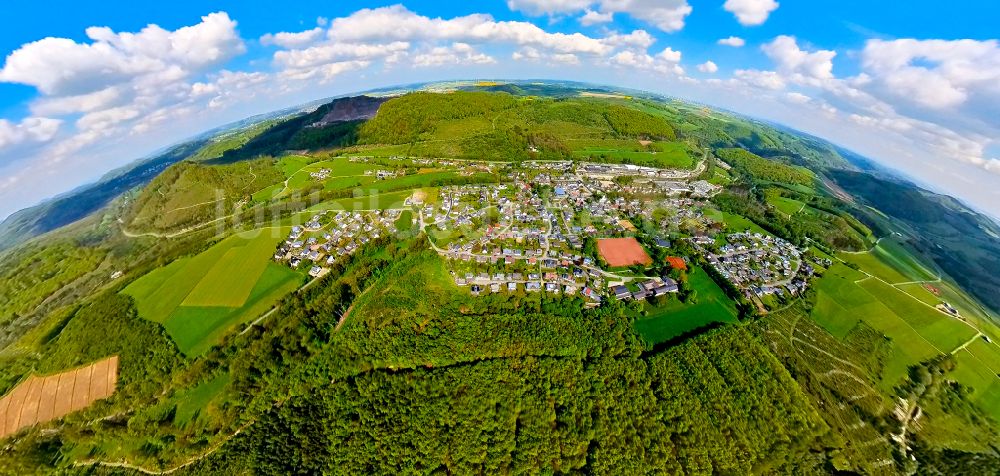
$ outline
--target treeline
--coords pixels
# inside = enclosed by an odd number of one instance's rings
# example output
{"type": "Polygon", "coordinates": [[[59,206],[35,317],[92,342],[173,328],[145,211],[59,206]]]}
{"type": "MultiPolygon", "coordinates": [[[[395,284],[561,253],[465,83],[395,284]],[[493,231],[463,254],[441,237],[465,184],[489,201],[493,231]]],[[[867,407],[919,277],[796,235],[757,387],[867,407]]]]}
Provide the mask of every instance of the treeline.
{"type": "Polygon", "coordinates": [[[796,184],[811,186],[814,180],[813,174],[804,169],[787,165],[771,160],[763,158],[744,149],[737,148],[717,149],[715,154],[737,171],[752,178],[756,181],[763,181],[796,184]]]}
{"type": "Polygon", "coordinates": [[[306,150],[353,145],[358,141],[358,130],[370,110],[377,109],[384,99],[365,96],[339,98],[321,106],[311,112],[288,119],[276,121],[265,130],[251,138],[239,147],[226,150],[213,162],[226,163],[263,156],[278,156],[288,150],[306,150]],[[331,121],[326,117],[330,115],[335,121],[331,121]]]}

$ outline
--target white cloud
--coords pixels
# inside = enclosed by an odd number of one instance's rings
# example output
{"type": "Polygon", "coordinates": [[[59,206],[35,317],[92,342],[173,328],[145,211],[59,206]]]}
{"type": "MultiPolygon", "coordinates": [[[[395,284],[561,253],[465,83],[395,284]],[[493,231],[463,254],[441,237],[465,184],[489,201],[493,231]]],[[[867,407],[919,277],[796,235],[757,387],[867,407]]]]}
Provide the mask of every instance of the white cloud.
{"type": "Polygon", "coordinates": [[[137,76],[156,74],[174,67],[187,71],[202,71],[217,65],[246,50],[235,30],[235,23],[224,13],[213,13],[202,18],[202,23],[171,32],[151,24],[138,33],[116,33],[107,27],[92,27],[85,30],[92,43],[78,43],[70,39],[50,37],[24,45],[9,55],[0,74],[0,81],[20,83],[34,86],[47,95],[76,95],[89,93],[131,80],[137,76]]]}
{"type": "Polygon", "coordinates": [[[830,50],[820,50],[809,52],[800,49],[795,38],[790,36],[783,35],[776,38],[771,42],[761,47],[765,54],[775,62],[779,72],[792,77],[793,80],[806,82],[833,79],[833,65],[832,61],[837,52],[830,50]]]}
{"type": "Polygon", "coordinates": [[[585,26],[591,26],[596,24],[607,23],[613,21],[614,12],[606,12],[602,13],[594,10],[587,9],[584,15],[579,18],[580,23],[585,26]]]}
{"type": "Polygon", "coordinates": [[[720,45],[735,47],[741,47],[745,45],[745,40],[739,37],[733,36],[729,36],[731,37],[721,39],[716,42],[720,45]]]}
{"type": "Polygon", "coordinates": [[[305,49],[277,51],[274,55],[274,62],[281,67],[288,69],[304,69],[318,66],[347,59],[370,59],[386,57],[401,51],[407,51],[410,47],[410,43],[402,41],[397,41],[389,43],[376,43],[372,44],[356,43],[333,42],[310,47],[305,49]]]}
{"type": "Polygon", "coordinates": [[[281,32],[272,34],[270,33],[263,35],[260,39],[261,44],[266,45],[275,45],[287,48],[294,48],[308,45],[318,40],[323,36],[324,30],[321,25],[309,30],[298,32],[281,32]]]}
{"type": "Polygon", "coordinates": [[[901,39],[892,41],[869,40],[862,53],[862,65],[872,80],[886,93],[911,104],[932,109],[947,109],[962,105],[976,94],[1000,100],[1000,47],[997,40],[980,41],[972,40],[928,40],[901,39]]]}
{"type": "Polygon", "coordinates": [[[670,63],[679,63],[681,60],[682,53],[671,48],[667,47],[659,53],[657,54],[657,58],[670,63]]]}
{"type": "Polygon", "coordinates": [[[582,10],[591,5],[592,0],[508,0],[507,5],[511,10],[520,11],[532,16],[553,15],[570,13],[582,10]]]}
{"type": "Polygon", "coordinates": [[[563,54],[554,54],[550,56],[551,60],[556,61],[554,62],[570,65],[575,65],[580,64],[579,57],[573,54],[565,53],[563,54]]]}
{"type": "Polygon", "coordinates": [[[786,98],[790,101],[797,104],[805,104],[811,101],[811,99],[809,96],[796,92],[790,92],[786,94],[786,98]]]}
{"type": "Polygon", "coordinates": [[[131,95],[127,93],[122,86],[112,86],[93,92],[74,96],[50,97],[43,97],[33,102],[30,106],[33,113],[39,115],[63,115],[81,112],[89,112],[114,106],[131,99],[131,95]]]}
{"type": "Polygon", "coordinates": [[[625,13],[636,19],[650,24],[666,32],[672,32],[682,30],[685,24],[685,19],[693,10],[686,0],[603,0],[599,3],[603,12],[618,12],[625,13]]]}
{"type": "Polygon", "coordinates": [[[60,120],[42,117],[27,117],[16,124],[5,119],[0,119],[0,150],[30,142],[44,142],[50,140],[58,131],[62,122],[60,120]]]}
{"type": "Polygon", "coordinates": [[[678,64],[681,58],[681,52],[672,49],[668,47],[653,57],[647,53],[628,50],[622,51],[609,58],[609,63],[615,66],[646,70],[664,74],[670,74],[681,76],[684,74],[683,68],[678,64]]]}
{"type": "Polygon", "coordinates": [[[706,61],[706,62],[698,65],[697,68],[699,72],[710,74],[716,73],[718,70],[718,66],[712,61],[706,61]]]}
{"type": "Polygon", "coordinates": [[[692,12],[691,6],[684,0],[508,0],[508,7],[513,10],[520,11],[533,16],[547,15],[554,16],[585,11],[585,15],[579,19],[582,24],[589,25],[611,21],[613,14],[624,13],[637,20],[647,23],[667,32],[673,32],[683,29],[686,17],[692,12]]]}
{"type": "Polygon", "coordinates": [[[478,65],[496,63],[495,59],[485,54],[476,51],[471,45],[464,43],[455,43],[449,46],[436,47],[425,53],[418,54],[414,57],[413,64],[416,67],[426,67],[446,65],[478,65]]]}
{"type": "Polygon", "coordinates": [[[777,90],[784,89],[786,83],[783,77],[777,73],[772,71],[744,70],[736,70],[734,73],[734,79],[748,85],[764,89],[777,90]]]}
{"type": "Polygon", "coordinates": [[[745,26],[753,26],[763,24],[768,18],[771,12],[778,8],[779,3],[774,0],[726,0],[723,8],[735,15],[739,23],[745,26]]]}

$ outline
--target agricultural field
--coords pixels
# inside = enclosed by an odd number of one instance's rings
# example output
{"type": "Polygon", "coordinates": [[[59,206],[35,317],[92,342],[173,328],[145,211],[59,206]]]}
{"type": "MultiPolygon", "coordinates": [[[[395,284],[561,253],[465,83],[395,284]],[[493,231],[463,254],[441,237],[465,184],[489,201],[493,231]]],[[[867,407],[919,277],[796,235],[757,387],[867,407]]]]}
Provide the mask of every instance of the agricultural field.
{"type": "Polygon", "coordinates": [[[846,261],[856,264],[867,271],[891,284],[896,284],[917,281],[932,281],[938,278],[933,271],[922,265],[905,250],[902,245],[890,239],[883,239],[868,252],[860,253],[841,253],[840,258],[846,261]]]}
{"type": "Polygon", "coordinates": [[[766,236],[771,234],[752,221],[740,215],[711,209],[704,211],[705,215],[715,221],[723,223],[727,229],[727,233],[731,233],[740,232],[748,230],[755,233],[760,233],[766,236]]]}
{"type": "Polygon", "coordinates": [[[42,377],[32,375],[13,389],[0,400],[0,437],[5,437],[29,426],[57,419],[70,413],[85,408],[95,401],[109,397],[115,392],[118,375],[118,356],[113,356],[80,368],[42,377]]]}
{"type": "Polygon", "coordinates": [[[650,344],[660,343],[715,322],[726,323],[738,323],[735,305],[725,294],[723,290],[700,268],[694,266],[687,275],[692,290],[697,291],[697,303],[693,304],[682,303],[672,296],[668,303],[658,307],[648,303],[644,304],[649,315],[635,319],[633,328],[650,344]]]}
{"type": "Polygon", "coordinates": [[[123,292],[135,298],[137,308],[141,317],[163,324],[182,352],[188,355],[198,355],[212,346],[232,326],[252,319],[266,311],[281,297],[298,287],[302,280],[302,274],[271,262],[271,257],[278,242],[286,237],[287,229],[273,228],[229,237],[196,256],[181,259],[149,273],[130,284],[123,292]]]}
{"type": "Polygon", "coordinates": [[[794,215],[804,209],[805,205],[803,202],[795,199],[774,194],[768,194],[766,201],[781,213],[788,216],[794,215]]]}
{"type": "Polygon", "coordinates": [[[684,142],[670,142],[662,141],[654,142],[644,145],[638,141],[577,139],[570,139],[565,142],[572,151],[574,159],[604,162],[625,163],[662,168],[674,168],[689,169],[694,166],[695,161],[690,154],[689,147],[684,142]]]}
{"type": "Polygon", "coordinates": [[[882,376],[882,384],[885,389],[891,389],[906,373],[908,367],[943,353],[950,352],[975,335],[975,331],[963,323],[936,310],[901,291],[842,264],[838,263],[828,269],[816,285],[818,292],[816,305],[811,314],[812,318],[825,329],[839,339],[844,339],[860,320],[868,324],[892,339],[892,351],[882,376]]]}

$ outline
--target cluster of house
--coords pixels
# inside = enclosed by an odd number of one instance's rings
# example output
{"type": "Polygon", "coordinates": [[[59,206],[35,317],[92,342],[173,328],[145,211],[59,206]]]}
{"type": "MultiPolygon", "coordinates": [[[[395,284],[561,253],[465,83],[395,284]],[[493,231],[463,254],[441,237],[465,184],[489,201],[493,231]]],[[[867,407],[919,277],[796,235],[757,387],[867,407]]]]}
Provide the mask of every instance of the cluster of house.
{"type": "Polygon", "coordinates": [[[567,296],[580,295],[586,299],[593,305],[600,304],[601,296],[589,278],[587,269],[580,267],[573,267],[561,266],[550,271],[526,272],[499,272],[491,274],[483,272],[478,273],[468,272],[461,274],[454,272],[456,286],[469,286],[470,292],[474,295],[481,295],[485,293],[516,292],[520,291],[533,292],[539,292],[544,291],[553,294],[562,294],[567,296]]]}
{"type": "Polygon", "coordinates": [[[811,265],[804,262],[801,251],[786,240],[757,232],[746,231],[727,235],[722,245],[707,245],[706,257],[710,265],[737,288],[760,297],[773,294],[782,295],[789,293],[794,295],[802,292],[808,285],[807,279],[814,271],[811,265]]]}
{"type": "Polygon", "coordinates": [[[618,300],[626,300],[630,299],[639,300],[644,300],[650,297],[662,296],[671,293],[675,293],[679,291],[679,286],[677,282],[671,278],[667,277],[663,277],[659,279],[649,279],[638,284],[638,289],[634,291],[630,291],[628,287],[623,284],[613,285],[610,290],[611,294],[618,300]]]}
{"type": "Polygon", "coordinates": [[[703,180],[688,182],[672,180],[658,180],[654,182],[664,193],[671,195],[687,195],[698,198],[709,198],[722,190],[722,187],[703,180]]]}
{"type": "Polygon", "coordinates": [[[310,177],[314,179],[320,181],[325,180],[331,175],[331,170],[327,168],[323,168],[317,171],[310,172],[310,177]]]}
{"type": "Polygon", "coordinates": [[[366,170],[363,175],[370,176],[375,176],[379,180],[383,180],[397,177],[405,175],[405,170],[386,170],[380,169],[378,170],[366,170]]]}
{"type": "Polygon", "coordinates": [[[323,213],[315,215],[303,226],[293,226],[286,240],[279,244],[273,257],[275,261],[287,263],[291,268],[298,268],[305,263],[310,264],[309,274],[314,277],[324,275],[331,265],[341,258],[352,254],[363,245],[382,236],[393,226],[400,216],[400,210],[379,210],[367,212],[353,212],[341,211],[332,216],[323,213]]]}

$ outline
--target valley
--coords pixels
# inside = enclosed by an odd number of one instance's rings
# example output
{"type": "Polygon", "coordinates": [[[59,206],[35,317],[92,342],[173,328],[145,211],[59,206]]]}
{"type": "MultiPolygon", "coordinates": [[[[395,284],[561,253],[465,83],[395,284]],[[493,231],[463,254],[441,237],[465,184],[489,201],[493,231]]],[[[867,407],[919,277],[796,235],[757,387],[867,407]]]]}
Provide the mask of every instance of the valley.
{"type": "Polygon", "coordinates": [[[462,83],[440,89],[339,99],[297,115],[226,132],[85,219],[3,251],[0,290],[18,298],[0,306],[5,335],[0,354],[0,393],[17,392],[18,384],[115,356],[119,369],[114,393],[74,412],[9,433],[0,452],[0,472],[103,474],[170,471],[174,474],[443,472],[518,473],[552,472],[745,474],[854,472],[868,474],[906,474],[945,451],[965,461],[1000,464],[1000,331],[996,303],[964,284],[992,261],[954,263],[961,257],[986,256],[994,243],[981,232],[958,239],[948,226],[968,231],[972,217],[953,218],[923,191],[917,212],[898,203],[888,207],[863,173],[828,144],[700,105],[628,91],[584,91],[564,86],[462,83]],[[977,248],[929,250],[924,228],[977,248]]]}

